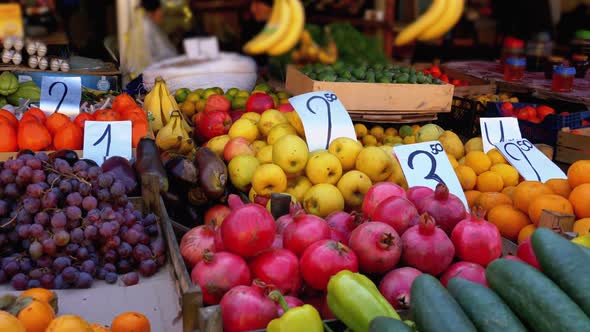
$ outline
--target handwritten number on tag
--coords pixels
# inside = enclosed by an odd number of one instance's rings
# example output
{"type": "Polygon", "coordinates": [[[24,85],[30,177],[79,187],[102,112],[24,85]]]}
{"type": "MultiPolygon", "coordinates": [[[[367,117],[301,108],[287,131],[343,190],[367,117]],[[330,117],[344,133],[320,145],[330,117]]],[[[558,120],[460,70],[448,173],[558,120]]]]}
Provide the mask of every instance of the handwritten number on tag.
{"type": "Polygon", "coordinates": [[[96,146],[102,142],[105,138],[106,136],[107,140],[106,155],[104,156],[104,160],[105,159],[109,156],[111,143],[111,126],[112,125],[108,124],[105,130],[101,136],[93,145],[94,146],[96,146]]]}
{"type": "Polygon", "coordinates": [[[332,132],[332,120],[330,103],[337,99],[336,95],[327,93],[323,97],[319,96],[314,96],[308,99],[306,104],[307,108],[312,114],[317,115],[316,111],[311,107],[311,102],[314,100],[320,100],[324,102],[326,107],[327,121],[328,121],[327,130],[327,135],[325,149],[328,149],[331,140],[332,132]]]}
{"type": "Polygon", "coordinates": [[[55,85],[59,84],[63,85],[64,88],[63,93],[59,102],[56,107],[55,112],[59,111],[60,108],[68,92],[68,86],[63,82],[55,82],[51,84],[49,88],[49,96],[53,95],[52,94],[53,89],[55,85]]]}
{"type": "Polygon", "coordinates": [[[422,154],[426,155],[430,160],[431,166],[430,164],[430,169],[428,173],[423,179],[438,181],[437,182],[445,184],[444,180],[440,176],[436,174],[437,164],[436,160],[432,154],[433,154],[437,154],[443,151],[441,146],[439,151],[438,147],[439,143],[431,145],[432,153],[427,152],[422,150],[417,150],[411,153],[408,158],[408,166],[412,169],[414,169],[414,158],[419,155],[422,154]]]}
{"type": "MultiPolygon", "coordinates": [[[[499,122],[500,128],[500,138],[499,142],[504,142],[505,138],[504,128],[503,123],[502,121],[499,122]]],[[[484,123],[484,125],[486,140],[492,145],[496,143],[498,142],[493,142],[490,140],[488,128],[488,124],[486,123],[484,123]]]]}
{"type": "Polygon", "coordinates": [[[519,152],[529,165],[534,172],[537,178],[537,181],[541,181],[541,177],[537,170],[532,164],[527,156],[524,152],[526,151],[530,151],[533,147],[531,143],[526,140],[520,140],[515,143],[511,142],[507,143],[504,148],[507,154],[513,159],[519,162],[521,159],[517,157],[510,152],[509,147],[512,146],[517,149],[516,154],[519,152]]]}
{"type": "Polygon", "coordinates": [[[438,144],[431,144],[430,146],[432,154],[437,155],[444,150],[441,144],[437,143],[438,144]]]}

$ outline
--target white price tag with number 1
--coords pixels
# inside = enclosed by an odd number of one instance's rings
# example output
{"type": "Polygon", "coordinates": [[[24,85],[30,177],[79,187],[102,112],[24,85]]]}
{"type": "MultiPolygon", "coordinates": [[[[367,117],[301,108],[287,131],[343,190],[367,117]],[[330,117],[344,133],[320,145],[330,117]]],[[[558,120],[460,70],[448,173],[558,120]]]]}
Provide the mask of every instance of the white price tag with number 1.
{"type": "Polygon", "coordinates": [[[520,139],[522,138],[517,118],[511,117],[496,117],[492,118],[480,118],[480,126],[484,152],[487,152],[495,148],[494,144],[515,139],[520,139]]]}
{"type": "Polygon", "coordinates": [[[132,126],[131,121],[85,121],[83,156],[87,159],[91,159],[100,165],[107,159],[112,156],[120,156],[130,160],[132,157],[132,126]]]}
{"type": "Polygon", "coordinates": [[[356,140],[356,136],[353,124],[347,111],[334,93],[330,91],[318,91],[296,96],[289,99],[289,101],[296,111],[301,119],[304,127],[307,143],[310,151],[321,149],[328,149],[330,142],[339,137],[348,137],[356,140]]]}
{"type": "Polygon", "coordinates": [[[41,90],[40,107],[48,116],[56,110],[68,116],[72,119],[78,115],[80,111],[81,91],[81,77],[43,76],[42,79],[41,90]]]}
{"type": "Polygon", "coordinates": [[[464,204],[469,212],[469,207],[461,185],[445,152],[443,147],[440,142],[436,141],[397,146],[393,147],[395,155],[399,161],[409,187],[418,186],[426,186],[434,190],[439,183],[445,184],[450,192],[459,198],[464,204]]]}
{"type": "Polygon", "coordinates": [[[564,179],[568,179],[565,173],[530,142],[526,139],[520,139],[497,143],[496,146],[505,159],[516,168],[525,180],[545,182],[553,178],[564,179]]]}

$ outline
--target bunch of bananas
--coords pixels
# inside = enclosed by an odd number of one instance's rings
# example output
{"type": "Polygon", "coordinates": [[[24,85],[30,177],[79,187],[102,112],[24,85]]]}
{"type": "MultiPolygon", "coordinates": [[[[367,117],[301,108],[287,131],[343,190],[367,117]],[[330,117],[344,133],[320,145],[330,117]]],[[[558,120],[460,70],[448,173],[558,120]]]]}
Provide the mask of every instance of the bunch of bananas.
{"type": "Polygon", "coordinates": [[[262,31],[244,45],[243,49],[245,53],[255,55],[265,53],[272,56],[276,56],[284,54],[291,50],[298,42],[304,27],[305,21],[305,13],[304,8],[300,0],[274,0],[271,16],[262,31]]]}
{"type": "Polygon", "coordinates": [[[394,44],[398,46],[407,44],[417,39],[423,41],[428,41],[438,39],[447,33],[460,19],[463,12],[465,0],[434,0],[427,11],[416,20],[401,31],[397,36],[394,44]]]}
{"type": "Polygon", "coordinates": [[[179,110],[174,110],[171,114],[168,123],[157,132],[156,139],[156,144],[160,149],[162,151],[184,155],[191,153],[195,147],[194,141],[190,138],[190,134],[184,129],[182,114],[179,110]]]}
{"type": "Polygon", "coordinates": [[[338,58],[338,52],[336,44],[332,38],[329,28],[326,27],[326,36],[328,41],[325,47],[319,47],[317,43],[313,39],[309,31],[305,29],[301,35],[300,47],[292,52],[292,58],[294,63],[301,64],[314,63],[319,62],[323,64],[334,64],[338,58]]]}

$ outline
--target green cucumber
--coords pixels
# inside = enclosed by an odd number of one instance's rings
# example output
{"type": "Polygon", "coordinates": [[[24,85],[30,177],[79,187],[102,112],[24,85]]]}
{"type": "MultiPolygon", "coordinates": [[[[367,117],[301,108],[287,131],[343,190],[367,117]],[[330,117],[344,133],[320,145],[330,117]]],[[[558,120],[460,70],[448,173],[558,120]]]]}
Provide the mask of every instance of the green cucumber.
{"type": "Polygon", "coordinates": [[[448,331],[459,332],[465,331],[472,332],[477,332],[476,328],[459,305],[437,279],[430,275],[426,274],[422,274],[415,279],[411,287],[411,295],[412,303],[411,308],[412,316],[417,326],[418,331],[423,332],[434,332],[439,331],[444,332],[448,331]]]}
{"type": "Polygon", "coordinates": [[[370,323],[369,328],[369,332],[413,332],[413,329],[403,322],[399,320],[388,317],[380,316],[373,319],[370,323]]]}
{"type": "Polygon", "coordinates": [[[590,257],[573,243],[560,236],[551,230],[544,228],[540,228],[533,233],[531,240],[534,252],[541,267],[543,272],[552,280],[588,315],[590,315],[590,280],[590,257]]]}
{"type": "Polygon", "coordinates": [[[506,332],[526,332],[527,330],[510,309],[492,290],[480,284],[461,278],[452,278],[447,285],[447,289],[459,304],[480,332],[495,332],[499,331],[506,332]]]}
{"type": "Polygon", "coordinates": [[[542,332],[590,331],[590,320],[580,308],[552,281],[532,266],[522,262],[504,259],[497,259],[488,265],[486,272],[486,278],[489,285],[518,316],[522,322],[528,325],[533,331],[542,332]]]}

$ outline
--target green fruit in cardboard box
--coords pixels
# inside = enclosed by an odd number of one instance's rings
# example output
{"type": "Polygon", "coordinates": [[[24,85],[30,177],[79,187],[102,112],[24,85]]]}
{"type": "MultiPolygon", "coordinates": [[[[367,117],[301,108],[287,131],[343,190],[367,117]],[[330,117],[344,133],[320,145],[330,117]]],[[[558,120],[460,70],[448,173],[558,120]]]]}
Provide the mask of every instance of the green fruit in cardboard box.
{"type": "Polygon", "coordinates": [[[399,135],[403,138],[405,138],[407,136],[412,136],[414,135],[413,130],[410,126],[406,125],[403,125],[399,130],[399,135]]]}
{"type": "Polygon", "coordinates": [[[0,95],[6,96],[10,95],[14,93],[18,90],[19,86],[18,81],[16,76],[10,72],[6,71],[4,71],[0,76],[0,95]]]}
{"type": "Polygon", "coordinates": [[[39,101],[41,92],[39,87],[35,83],[34,81],[28,81],[19,85],[16,91],[12,94],[7,97],[7,101],[11,104],[17,106],[19,103],[19,99],[26,99],[34,101],[39,101]]]}
{"type": "Polygon", "coordinates": [[[177,102],[178,103],[182,103],[186,100],[187,96],[191,93],[190,89],[186,88],[180,88],[182,89],[178,89],[175,93],[175,98],[177,102]]]}

